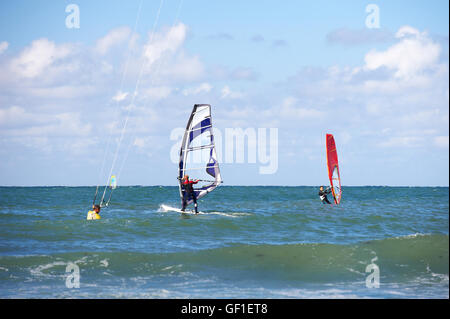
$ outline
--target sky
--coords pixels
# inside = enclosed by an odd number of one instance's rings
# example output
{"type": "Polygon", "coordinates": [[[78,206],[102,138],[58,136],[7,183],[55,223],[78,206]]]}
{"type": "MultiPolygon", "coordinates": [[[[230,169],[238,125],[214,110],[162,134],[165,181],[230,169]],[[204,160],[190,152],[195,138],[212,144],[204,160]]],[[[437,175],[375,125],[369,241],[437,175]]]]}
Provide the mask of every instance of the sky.
{"type": "Polygon", "coordinates": [[[449,1],[282,1],[131,0],[127,1],[23,1],[0,2],[0,186],[23,186],[54,185],[75,186],[105,184],[110,173],[117,175],[118,185],[176,185],[178,143],[194,103],[210,103],[224,185],[327,185],[328,181],[324,134],[334,134],[339,160],[342,185],[351,186],[371,185],[404,186],[449,186],[449,1]],[[246,132],[243,148],[234,148],[226,134],[231,130],[246,132]]]}

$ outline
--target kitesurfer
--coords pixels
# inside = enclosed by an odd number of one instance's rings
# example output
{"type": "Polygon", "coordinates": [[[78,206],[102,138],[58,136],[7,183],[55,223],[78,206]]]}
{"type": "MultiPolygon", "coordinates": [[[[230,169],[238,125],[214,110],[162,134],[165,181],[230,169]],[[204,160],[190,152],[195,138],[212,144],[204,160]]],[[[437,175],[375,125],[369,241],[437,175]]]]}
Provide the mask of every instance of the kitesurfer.
{"type": "Polygon", "coordinates": [[[87,215],[87,220],[90,220],[101,219],[100,214],[100,205],[93,205],[93,210],[89,211],[87,215]]]}
{"type": "Polygon", "coordinates": [[[320,186],[319,191],[319,196],[323,204],[331,204],[327,197],[327,194],[331,193],[331,189],[332,188],[328,187],[324,190],[324,187],[322,186],[320,186]]]}
{"type": "Polygon", "coordinates": [[[195,211],[196,214],[198,214],[197,203],[197,198],[194,190],[193,185],[198,183],[198,180],[194,181],[195,180],[189,180],[189,177],[190,176],[186,175],[182,178],[181,182],[183,193],[182,206],[181,211],[185,211],[189,197],[191,197],[194,203],[195,211]]]}

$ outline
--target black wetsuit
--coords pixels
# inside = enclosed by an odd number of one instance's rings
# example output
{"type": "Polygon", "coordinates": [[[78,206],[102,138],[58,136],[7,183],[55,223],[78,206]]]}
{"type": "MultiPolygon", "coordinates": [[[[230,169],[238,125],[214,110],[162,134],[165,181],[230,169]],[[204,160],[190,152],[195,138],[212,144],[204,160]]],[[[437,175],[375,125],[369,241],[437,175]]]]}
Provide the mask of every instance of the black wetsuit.
{"type": "Polygon", "coordinates": [[[185,211],[189,197],[191,197],[194,203],[195,211],[196,215],[198,213],[197,206],[197,200],[195,192],[192,184],[196,184],[198,182],[190,181],[185,181],[181,183],[183,190],[182,208],[181,211],[185,211]]]}
{"type": "Polygon", "coordinates": [[[328,200],[327,195],[327,194],[331,193],[331,189],[328,188],[323,191],[320,191],[319,189],[319,193],[318,193],[323,204],[330,204],[332,203],[328,200]]]}

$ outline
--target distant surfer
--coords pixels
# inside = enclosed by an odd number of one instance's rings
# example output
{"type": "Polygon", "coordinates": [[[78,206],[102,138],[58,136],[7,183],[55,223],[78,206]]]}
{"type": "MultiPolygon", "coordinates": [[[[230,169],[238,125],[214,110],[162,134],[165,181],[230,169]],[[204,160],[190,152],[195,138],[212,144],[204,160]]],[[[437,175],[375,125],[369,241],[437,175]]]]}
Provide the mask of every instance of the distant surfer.
{"type": "Polygon", "coordinates": [[[198,214],[197,205],[197,197],[194,190],[193,185],[198,183],[198,180],[194,181],[193,180],[189,180],[189,176],[185,175],[181,180],[181,184],[183,191],[182,206],[181,211],[184,212],[188,202],[189,198],[192,198],[194,205],[195,209],[195,213],[198,214]]]}
{"type": "Polygon", "coordinates": [[[87,220],[92,220],[101,219],[100,214],[100,205],[93,205],[93,210],[89,211],[87,215],[87,220]]]}
{"type": "Polygon", "coordinates": [[[331,204],[327,197],[328,194],[331,193],[331,189],[332,188],[328,187],[324,190],[324,187],[322,186],[320,186],[319,191],[319,196],[323,204],[331,204]]]}

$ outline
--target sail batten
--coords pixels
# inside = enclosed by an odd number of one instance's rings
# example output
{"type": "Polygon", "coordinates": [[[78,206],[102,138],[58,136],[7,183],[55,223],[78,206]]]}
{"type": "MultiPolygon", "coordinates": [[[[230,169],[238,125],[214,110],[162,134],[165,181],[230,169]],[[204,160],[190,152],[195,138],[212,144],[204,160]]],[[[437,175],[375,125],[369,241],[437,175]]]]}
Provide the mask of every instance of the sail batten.
{"type": "Polygon", "coordinates": [[[215,147],[214,143],[209,145],[205,145],[193,147],[184,149],[184,151],[193,151],[206,149],[210,149],[215,147]]]}
{"type": "Polygon", "coordinates": [[[189,130],[191,133],[191,131],[195,131],[207,128],[212,127],[212,125],[208,125],[208,126],[197,128],[189,130]]]}
{"type": "MultiPolygon", "coordinates": [[[[204,167],[196,167],[192,168],[188,168],[182,170],[184,171],[197,170],[201,170],[206,168],[204,167]]],[[[216,168],[220,167],[218,165],[209,167],[210,168],[214,167],[214,168],[218,167],[216,168]]]]}

